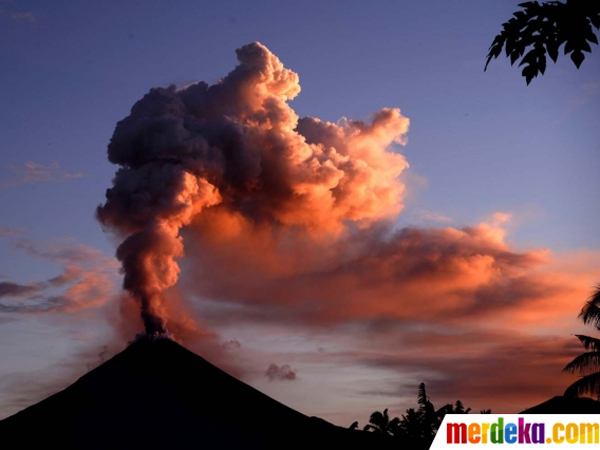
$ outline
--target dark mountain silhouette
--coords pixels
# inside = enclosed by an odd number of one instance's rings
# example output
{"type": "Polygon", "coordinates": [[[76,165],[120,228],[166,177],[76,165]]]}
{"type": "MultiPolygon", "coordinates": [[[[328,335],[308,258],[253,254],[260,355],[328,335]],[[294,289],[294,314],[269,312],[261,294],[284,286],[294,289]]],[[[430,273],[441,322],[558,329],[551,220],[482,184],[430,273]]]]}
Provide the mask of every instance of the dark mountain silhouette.
{"type": "Polygon", "coordinates": [[[122,449],[293,449],[308,448],[380,449],[392,448],[389,438],[357,430],[350,430],[335,426],[321,419],[306,416],[280,403],[227,374],[169,339],[147,340],[136,341],[122,352],[82,377],[66,389],[0,422],[1,448],[122,449]]]}
{"type": "Polygon", "coordinates": [[[556,396],[551,399],[531,408],[526,409],[522,414],[600,414],[600,402],[587,397],[578,398],[562,396],[556,396]]]}

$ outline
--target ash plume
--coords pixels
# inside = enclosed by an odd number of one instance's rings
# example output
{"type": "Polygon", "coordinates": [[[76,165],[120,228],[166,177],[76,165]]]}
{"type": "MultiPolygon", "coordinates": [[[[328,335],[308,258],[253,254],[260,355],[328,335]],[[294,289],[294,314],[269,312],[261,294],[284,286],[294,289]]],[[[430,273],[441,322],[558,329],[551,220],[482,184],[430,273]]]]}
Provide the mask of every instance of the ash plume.
{"type": "Polygon", "coordinates": [[[410,121],[397,109],[385,108],[375,114],[370,123],[343,119],[336,124],[309,117],[301,119],[288,104],[300,91],[298,75],[287,68],[262,44],[255,42],[236,50],[239,66],[214,85],[201,82],[182,88],[154,88],[132,107],[130,115],[118,123],[108,147],[109,161],[120,166],[106,195],[106,202],[97,208],[97,218],[105,228],[122,237],[117,253],[124,275],[123,288],[139,303],[146,332],[151,335],[165,333],[169,317],[164,291],[176,283],[180,270],[177,261],[185,254],[181,230],[190,226],[202,234],[207,220],[218,222],[220,227],[235,227],[238,222],[271,228],[299,229],[318,240],[339,235],[349,226],[364,228],[376,221],[400,213],[404,186],[397,178],[408,165],[403,156],[389,149],[392,143],[402,143],[410,121]]]}

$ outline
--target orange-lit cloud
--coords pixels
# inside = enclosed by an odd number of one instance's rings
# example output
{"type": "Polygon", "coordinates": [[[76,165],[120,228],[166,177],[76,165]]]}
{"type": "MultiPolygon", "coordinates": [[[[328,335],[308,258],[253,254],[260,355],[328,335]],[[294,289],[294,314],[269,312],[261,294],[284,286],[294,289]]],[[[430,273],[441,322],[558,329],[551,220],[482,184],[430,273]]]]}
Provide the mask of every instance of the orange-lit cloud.
{"type": "Polygon", "coordinates": [[[475,408],[492,408],[513,413],[562,393],[574,376],[560,373],[565,364],[582,350],[571,334],[583,331],[576,317],[600,275],[600,252],[584,251],[556,254],[544,249],[516,250],[506,243],[508,215],[496,214],[490,220],[472,227],[412,228],[394,229],[389,223],[346,232],[332,241],[320,241],[306,233],[253,224],[227,215],[220,218],[207,215],[184,234],[185,242],[193,242],[183,263],[182,289],[202,317],[216,328],[235,329],[237,324],[253,324],[262,329],[286,325],[291,333],[312,335],[327,330],[332,343],[346,342],[350,334],[359,340],[349,345],[353,350],[307,356],[314,362],[337,360],[344,367],[364,366],[398,372],[397,385],[389,391],[389,402],[415,388],[415,379],[428,381],[439,402],[461,399],[475,408]]]}
{"type": "Polygon", "coordinates": [[[62,265],[62,271],[59,275],[43,281],[22,284],[11,281],[0,282],[0,312],[9,313],[29,313],[56,312],[67,313],[102,305],[114,297],[115,281],[118,266],[115,260],[104,255],[94,248],[66,239],[49,241],[43,244],[38,243],[26,238],[19,238],[13,241],[13,249],[24,251],[29,256],[62,265]]]}
{"type": "MultiPolygon", "coordinates": [[[[387,343],[375,339],[365,351],[352,357],[356,361],[373,368],[385,369],[399,374],[416,373],[428,386],[428,392],[437,405],[460,399],[475,410],[492,408],[495,413],[515,413],[537,404],[555,395],[562,395],[565,389],[575,378],[571,375],[561,373],[562,368],[582,349],[572,336],[562,335],[533,336],[528,333],[462,332],[457,329],[437,331],[433,328],[425,331],[392,332],[393,337],[386,337],[387,343]],[[374,351],[377,343],[381,345],[378,351],[374,351]]],[[[400,376],[396,384],[385,391],[386,401],[393,401],[394,397],[404,396],[412,390],[416,394],[415,386],[402,383],[400,376]]]]}
{"type": "MultiPolygon", "coordinates": [[[[369,317],[389,316],[398,318],[460,320],[465,317],[505,314],[547,301],[573,308],[574,297],[579,296],[580,303],[598,275],[591,262],[581,262],[581,268],[568,269],[557,265],[548,250],[515,251],[504,240],[506,232],[496,219],[473,227],[419,228],[394,229],[384,224],[350,232],[335,239],[322,241],[296,230],[283,230],[249,223],[239,216],[215,212],[200,218],[194,229],[186,231],[189,264],[184,264],[188,289],[200,297],[243,305],[265,305],[265,315],[273,317],[279,306],[297,310],[292,314],[281,311],[284,319],[326,322],[369,317]],[[555,297],[569,295],[570,301],[560,301],[555,297]]],[[[249,308],[249,314],[257,314],[256,309],[249,308]]]]}
{"type": "MultiPolygon", "coordinates": [[[[365,122],[345,119],[333,123],[310,117],[300,118],[287,103],[301,92],[297,76],[263,45],[254,43],[237,50],[239,66],[211,87],[202,81],[182,88],[153,89],[132,107],[131,114],[118,123],[108,149],[109,160],[121,166],[97,214],[100,223],[123,240],[116,253],[124,269],[126,294],[120,306],[126,323],[151,333],[168,330],[183,340],[217,343],[213,331],[238,325],[285,326],[298,333],[327,329],[334,340],[351,330],[362,337],[355,350],[326,354],[342,361],[427,375],[434,373],[439,385],[432,390],[446,396],[452,391],[466,401],[467,394],[482,407],[524,407],[558,389],[565,380],[557,375],[576,349],[566,335],[577,326],[576,317],[592,286],[600,279],[600,253],[591,251],[557,255],[546,249],[524,249],[511,246],[506,238],[512,215],[500,212],[478,225],[397,228],[394,221],[403,209],[405,186],[399,177],[409,166],[395,144],[404,144],[410,121],[394,108],[383,108],[365,122]],[[502,368],[512,373],[503,378],[502,368]]],[[[446,216],[430,215],[423,218],[448,223],[446,216]]],[[[310,354],[315,361],[323,356],[310,354]]]]}
{"type": "Polygon", "coordinates": [[[124,288],[138,301],[147,333],[164,332],[169,319],[164,294],[178,280],[179,268],[176,260],[184,255],[184,247],[180,232],[184,227],[208,226],[227,227],[224,232],[235,233],[245,222],[283,230],[299,228],[318,240],[333,240],[349,226],[365,228],[380,219],[393,217],[401,211],[404,186],[397,178],[408,166],[403,156],[393,150],[392,144],[403,142],[410,122],[395,108],[385,108],[374,114],[370,122],[343,120],[335,124],[308,117],[301,120],[287,102],[301,92],[297,74],[283,66],[280,60],[261,44],[253,43],[236,50],[240,65],[212,87],[202,82],[182,88],[153,89],[133,106],[130,115],[118,123],[108,148],[109,161],[121,165],[106,196],[106,203],[97,208],[97,217],[104,226],[124,237],[116,253],[124,269],[124,288]]]}

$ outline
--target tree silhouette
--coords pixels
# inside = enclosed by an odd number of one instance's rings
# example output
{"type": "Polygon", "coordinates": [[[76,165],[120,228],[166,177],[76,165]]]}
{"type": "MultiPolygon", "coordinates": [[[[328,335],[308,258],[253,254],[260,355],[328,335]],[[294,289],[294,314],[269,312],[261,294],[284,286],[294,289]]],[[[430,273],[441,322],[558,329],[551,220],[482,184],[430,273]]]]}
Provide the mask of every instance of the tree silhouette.
{"type": "Polygon", "coordinates": [[[521,58],[519,66],[524,65],[522,73],[528,85],[539,73],[544,74],[546,69],[546,53],[556,63],[560,48],[564,43],[564,55],[569,54],[575,65],[578,69],[585,58],[584,52],[591,52],[590,43],[599,44],[592,25],[600,30],[600,0],[566,0],[565,2],[551,1],[540,3],[536,1],[525,2],[517,5],[524,9],[514,13],[512,18],[503,24],[503,29],[495,38],[490,47],[484,72],[492,59],[500,56],[503,48],[512,65],[521,58]]]}
{"type": "Polygon", "coordinates": [[[390,435],[396,435],[399,424],[399,419],[397,418],[390,420],[387,407],[382,413],[378,411],[372,413],[369,420],[369,424],[365,425],[364,430],[367,431],[371,431],[383,434],[390,435]]]}
{"type": "MultiPolygon", "coordinates": [[[[424,382],[419,384],[417,398],[419,406],[418,409],[410,408],[403,414],[401,419],[395,418],[390,420],[387,408],[382,412],[377,411],[372,414],[368,423],[363,430],[394,436],[396,438],[407,440],[414,443],[423,444],[423,448],[429,448],[446,414],[468,414],[472,408],[465,408],[461,401],[457,400],[455,404],[447,404],[436,410],[433,404],[427,394],[424,382]]],[[[351,429],[355,429],[358,424],[356,422],[351,425],[351,429]]],[[[485,410],[481,413],[490,413],[490,410],[485,410]]]]}
{"type": "Polygon", "coordinates": [[[596,326],[596,328],[600,329],[600,285],[599,283],[581,311],[580,316],[585,324],[591,323],[596,326]]]}
{"type": "Polygon", "coordinates": [[[471,408],[465,408],[461,401],[457,400],[455,404],[455,407],[450,411],[447,413],[456,414],[468,414],[471,410],[471,408]]]}
{"type": "MultiPolygon", "coordinates": [[[[567,388],[564,395],[578,397],[587,394],[591,394],[596,396],[600,401],[600,339],[584,335],[576,335],[587,351],[573,359],[563,370],[567,372],[576,373],[582,375],[580,379],[576,381],[567,388]]],[[[592,323],[600,330],[600,284],[599,284],[582,309],[580,316],[585,324],[592,323]]]]}
{"type": "Polygon", "coordinates": [[[437,432],[446,413],[450,410],[452,410],[452,405],[448,404],[436,411],[426,392],[425,383],[420,383],[418,390],[418,397],[419,411],[424,429],[424,437],[429,438],[429,437],[433,438],[437,432]]]}
{"type": "Polygon", "coordinates": [[[406,409],[406,414],[403,414],[399,424],[399,432],[400,436],[413,440],[423,440],[430,437],[426,435],[421,414],[413,408],[406,409]]]}
{"type": "Polygon", "coordinates": [[[427,395],[425,385],[425,383],[421,382],[418,388],[417,398],[419,406],[419,413],[421,420],[426,426],[431,428],[431,432],[435,434],[438,416],[437,415],[434,406],[427,395]]]}

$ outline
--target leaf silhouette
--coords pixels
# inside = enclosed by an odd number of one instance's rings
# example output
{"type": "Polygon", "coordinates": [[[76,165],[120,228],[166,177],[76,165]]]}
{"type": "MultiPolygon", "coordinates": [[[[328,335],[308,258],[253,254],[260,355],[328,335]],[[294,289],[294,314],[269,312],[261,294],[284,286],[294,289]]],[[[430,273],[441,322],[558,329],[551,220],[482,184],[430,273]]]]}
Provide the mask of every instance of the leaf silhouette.
{"type": "Polygon", "coordinates": [[[578,69],[586,57],[583,52],[591,53],[592,49],[590,43],[598,45],[598,39],[592,27],[600,30],[600,0],[565,0],[564,2],[558,1],[548,1],[541,3],[534,1],[521,3],[518,6],[524,9],[513,13],[513,17],[502,25],[503,29],[494,39],[489,49],[484,70],[485,72],[492,59],[498,58],[504,49],[512,65],[520,59],[519,66],[525,66],[521,72],[528,85],[539,73],[544,74],[547,66],[546,53],[555,63],[558,58],[560,48],[564,45],[564,55],[570,54],[570,58],[578,69]]]}
{"type": "MultiPolygon", "coordinates": [[[[581,396],[590,393],[596,396],[600,399],[600,339],[583,335],[575,335],[588,351],[574,358],[562,371],[574,373],[579,372],[583,376],[578,380],[569,386],[565,392],[564,396],[581,396]],[[585,375],[587,371],[593,372],[585,375]]],[[[584,323],[593,323],[597,328],[600,317],[599,313],[600,293],[600,285],[597,285],[594,292],[587,301],[580,314],[584,323]]]]}

